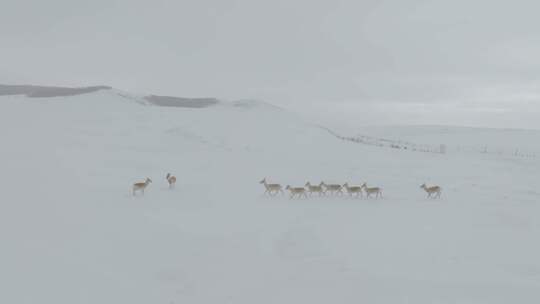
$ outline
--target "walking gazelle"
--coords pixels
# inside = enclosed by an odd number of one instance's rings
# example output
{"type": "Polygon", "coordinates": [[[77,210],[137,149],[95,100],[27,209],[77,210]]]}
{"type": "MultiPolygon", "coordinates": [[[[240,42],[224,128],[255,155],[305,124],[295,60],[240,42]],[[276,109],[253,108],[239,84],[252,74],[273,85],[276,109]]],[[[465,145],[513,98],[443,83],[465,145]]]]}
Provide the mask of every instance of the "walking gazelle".
{"type": "Polygon", "coordinates": [[[266,178],[265,178],[259,182],[265,186],[265,194],[269,194],[270,196],[274,196],[279,192],[282,194],[284,194],[284,192],[281,185],[279,184],[269,184],[266,182],[266,178]]]}
{"type": "Polygon", "coordinates": [[[306,189],[303,187],[291,187],[289,184],[288,186],[287,184],[286,189],[290,191],[290,199],[294,198],[296,195],[299,199],[300,198],[303,196],[305,198],[307,198],[306,189]]]}
{"type": "Polygon", "coordinates": [[[343,186],[343,187],[351,197],[354,194],[356,194],[356,197],[362,196],[362,187],[360,186],[349,186],[348,183],[345,183],[343,186]]]}
{"type": "Polygon", "coordinates": [[[169,184],[169,188],[172,189],[175,187],[176,179],[177,178],[169,173],[167,173],[166,178],[166,179],[169,184]]]}
{"type": "Polygon", "coordinates": [[[324,195],[324,193],[322,185],[323,184],[322,182],[318,185],[311,185],[310,182],[307,182],[305,185],[306,188],[307,186],[307,189],[310,195],[311,195],[314,193],[318,193],[319,197],[320,196],[324,195]]]}
{"type": "Polygon", "coordinates": [[[144,194],[145,189],[152,181],[151,179],[147,177],[145,181],[146,182],[141,182],[133,184],[132,191],[133,196],[135,196],[137,191],[141,192],[143,196],[144,194]]]}
{"type": "Polygon", "coordinates": [[[362,188],[363,188],[366,193],[367,198],[368,198],[372,195],[370,194],[375,194],[375,198],[381,197],[382,199],[382,189],[381,189],[378,187],[367,187],[367,183],[363,183],[361,187],[362,188]]]}
{"type": "Polygon", "coordinates": [[[428,195],[427,198],[440,198],[442,189],[438,186],[435,186],[427,187],[425,183],[421,185],[420,188],[424,189],[428,195]],[[436,194],[433,196],[431,195],[436,194]]]}
{"type": "Polygon", "coordinates": [[[322,185],[325,189],[323,193],[326,194],[326,192],[330,192],[330,194],[338,194],[338,192],[341,196],[343,194],[342,190],[342,186],[338,184],[326,184],[323,182],[321,182],[321,187],[322,185]]]}

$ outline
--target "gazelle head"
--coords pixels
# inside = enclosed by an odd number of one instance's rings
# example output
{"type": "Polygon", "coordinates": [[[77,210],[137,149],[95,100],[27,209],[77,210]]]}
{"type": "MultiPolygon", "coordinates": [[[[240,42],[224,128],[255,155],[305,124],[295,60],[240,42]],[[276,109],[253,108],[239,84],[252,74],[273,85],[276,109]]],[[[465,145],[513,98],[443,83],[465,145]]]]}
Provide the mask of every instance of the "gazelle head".
{"type": "Polygon", "coordinates": [[[147,177],[145,183],[149,184],[153,182],[152,181],[151,179],[147,177]]]}
{"type": "Polygon", "coordinates": [[[290,185],[287,185],[285,189],[287,190],[291,188],[290,185]]]}
{"type": "Polygon", "coordinates": [[[349,187],[348,186],[348,183],[346,183],[342,186],[345,188],[349,187]]]}
{"type": "Polygon", "coordinates": [[[170,177],[171,176],[170,173],[167,173],[166,177],[167,181],[170,177]]]}
{"type": "Polygon", "coordinates": [[[424,182],[421,186],[420,184],[420,188],[424,188],[425,189],[426,188],[426,184],[424,182]]]}
{"type": "Polygon", "coordinates": [[[306,182],[305,186],[307,187],[311,186],[310,182],[306,182]]]}
{"type": "Polygon", "coordinates": [[[367,188],[367,184],[364,182],[361,186],[361,187],[366,188],[367,188]]]}
{"type": "Polygon", "coordinates": [[[266,178],[265,178],[259,182],[261,183],[259,184],[263,184],[266,183],[266,178]]]}

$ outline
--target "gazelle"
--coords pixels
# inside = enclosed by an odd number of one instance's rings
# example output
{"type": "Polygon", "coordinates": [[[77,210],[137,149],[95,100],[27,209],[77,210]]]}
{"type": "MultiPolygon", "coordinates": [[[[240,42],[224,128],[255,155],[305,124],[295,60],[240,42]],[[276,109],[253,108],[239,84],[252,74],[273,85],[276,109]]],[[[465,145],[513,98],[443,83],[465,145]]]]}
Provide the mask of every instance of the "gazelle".
{"type": "Polygon", "coordinates": [[[303,197],[307,198],[306,189],[303,187],[291,187],[289,184],[288,186],[287,184],[286,189],[290,191],[290,197],[291,199],[295,197],[296,196],[299,198],[303,197]]]}
{"type": "Polygon", "coordinates": [[[362,187],[360,186],[349,186],[348,183],[345,183],[343,186],[343,187],[351,197],[354,194],[356,194],[357,198],[358,196],[362,196],[362,187]]]}
{"type": "Polygon", "coordinates": [[[321,182],[321,187],[322,185],[325,189],[323,193],[325,193],[328,191],[332,194],[337,194],[335,193],[343,194],[342,190],[342,186],[338,184],[326,184],[323,182],[321,182]]]}
{"type": "Polygon", "coordinates": [[[307,186],[307,189],[310,195],[311,195],[314,193],[318,193],[319,195],[320,196],[324,194],[323,191],[322,183],[318,185],[311,185],[310,182],[307,182],[305,185],[306,188],[307,186]]]}
{"type": "Polygon", "coordinates": [[[133,184],[132,192],[134,196],[136,195],[136,191],[139,191],[144,195],[145,188],[153,181],[149,178],[146,178],[145,182],[141,182],[133,184]]]}
{"type": "Polygon", "coordinates": [[[367,198],[368,198],[372,195],[370,194],[375,194],[375,198],[377,198],[380,196],[382,199],[382,189],[381,189],[378,187],[367,187],[367,183],[363,183],[361,187],[362,188],[363,188],[366,193],[367,198]]]}
{"type": "Polygon", "coordinates": [[[442,189],[438,186],[435,186],[427,187],[425,183],[420,186],[420,187],[426,191],[428,195],[427,197],[429,198],[433,196],[431,195],[434,194],[433,198],[440,198],[442,189]]]}
{"type": "Polygon", "coordinates": [[[284,194],[284,192],[281,185],[279,184],[269,184],[266,182],[266,178],[265,178],[259,182],[264,185],[266,190],[265,191],[264,193],[273,196],[277,194],[279,192],[281,192],[281,194],[284,194]]]}
{"type": "Polygon", "coordinates": [[[169,188],[171,189],[175,187],[176,179],[177,178],[169,173],[167,173],[166,178],[166,179],[169,184],[169,188]]]}

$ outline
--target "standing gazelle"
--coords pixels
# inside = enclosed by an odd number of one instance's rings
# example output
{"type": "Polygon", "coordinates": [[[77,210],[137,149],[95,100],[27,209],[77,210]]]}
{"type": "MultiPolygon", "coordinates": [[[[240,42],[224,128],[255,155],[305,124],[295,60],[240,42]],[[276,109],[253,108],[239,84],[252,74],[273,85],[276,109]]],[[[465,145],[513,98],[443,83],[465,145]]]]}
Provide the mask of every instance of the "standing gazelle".
{"type": "Polygon", "coordinates": [[[356,194],[356,197],[361,196],[362,196],[362,187],[360,186],[349,186],[348,183],[345,183],[343,186],[343,187],[351,197],[354,194],[356,194]]]}
{"type": "Polygon", "coordinates": [[[438,186],[435,186],[427,187],[425,183],[421,185],[420,188],[424,189],[427,193],[428,194],[427,198],[431,198],[433,193],[434,194],[433,198],[440,198],[442,189],[438,186]]]}
{"type": "Polygon", "coordinates": [[[307,189],[310,195],[311,195],[314,193],[318,193],[319,196],[322,196],[323,194],[323,190],[322,183],[318,185],[311,185],[310,182],[307,182],[305,185],[306,188],[307,186],[307,189]]]}
{"type": "Polygon", "coordinates": [[[287,185],[285,189],[290,191],[290,199],[294,198],[296,195],[299,199],[300,198],[303,196],[305,198],[307,198],[306,189],[303,187],[292,187],[289,185],[287,185]]]}
{"type": "Polygon", "coordinates": [[[139,191],[144,195],[145,188],[153,181],[149,178],[146,178],[145,182],[141,182],[133,184],[132,193],[135,197],[136,193],[136,191],[139,191]]]}
{"type": "Polygon", "coordinates": [[[361,187],[362,188],[363,188],[366,193],[368,199],[371,195],[371,194],[375,194],[375,198],[377,198],[380,196],[382,199],[382,189],[381,189],[378,187],[367,187],[367,183],[363,183],[361,187]]]}
{"type": "Polygon", "coordinates": [[[266,182],[266,178],[265,178],[259,182],[265,186],[265,194],[269,194],[270,196],[274,196],[279,192],[281,192],[281,194],[284,194],[284,192],[281,185],[279,184],[269,184],[266,182]]]}
{"type": "Polygon", "coordinates": [[[169,173],[167,173],[166,178],[166,179],[169,184],[169,188],[171,189],[175,187],[176,179],[177,178],[169,173]]]}

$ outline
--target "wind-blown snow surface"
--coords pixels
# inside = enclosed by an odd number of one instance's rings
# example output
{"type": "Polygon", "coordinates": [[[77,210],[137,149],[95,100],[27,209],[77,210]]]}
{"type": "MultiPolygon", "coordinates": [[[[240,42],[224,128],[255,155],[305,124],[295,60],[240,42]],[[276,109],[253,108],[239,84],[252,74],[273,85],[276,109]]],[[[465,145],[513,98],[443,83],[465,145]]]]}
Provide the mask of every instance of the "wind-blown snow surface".
{"type": "MultiPolygon", "coordinates": [[[[539,160],[476,154],[425,154],[360,145],[337,140],[327,132],[298,118],[294,114],[263,104],[223,104],[202,109],[148,107],[117,95],[113,90],[71,97],[34,99],[18,96],[0,97],[1,174],[0,261],[0,303],[404,303],[538,303],[540,296],[539,160]],[[266,176],[272,182],[302,186],[307,180],[358,184],[364,181],[383,188],[384,200],[362,200],[343,198],[314,198],[306,200],[264,197],[258,181],[266,176]],[[424,182],[440,184],[444,189],[442,200],[427,200],[418,185],[424,182]],[[131,184],[148,176],[154,180],[144,197],[133,198],[129,193],[131,184]],[[178,176],[177,189],[168,191],[164,177],[168,171],[178,176]]],[[[531,142],[538,141],[538,134],[531,134],[531,142]]]]}

